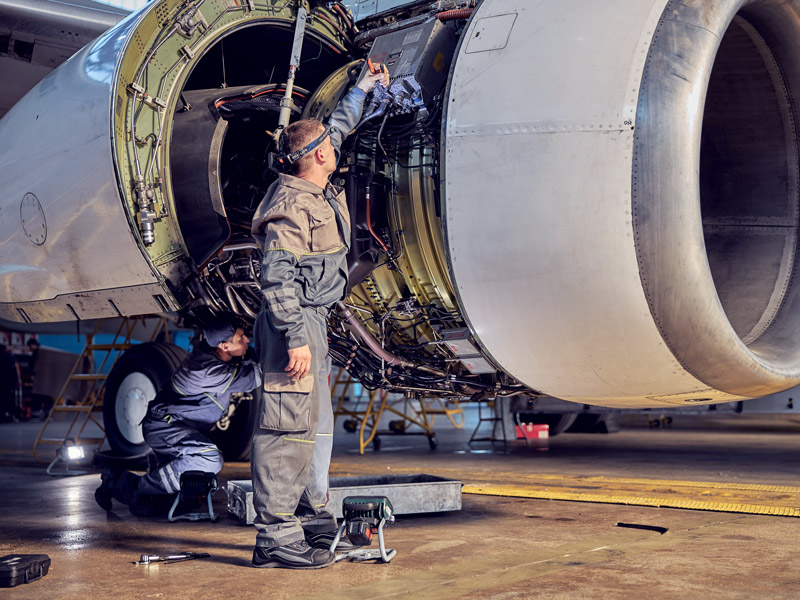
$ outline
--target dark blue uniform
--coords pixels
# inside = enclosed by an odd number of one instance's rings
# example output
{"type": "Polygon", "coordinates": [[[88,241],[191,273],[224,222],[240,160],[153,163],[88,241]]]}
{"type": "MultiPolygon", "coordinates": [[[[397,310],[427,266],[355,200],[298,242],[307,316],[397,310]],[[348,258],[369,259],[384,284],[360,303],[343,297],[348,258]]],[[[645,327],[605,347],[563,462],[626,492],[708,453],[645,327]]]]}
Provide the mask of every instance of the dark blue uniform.
{"type": "Polygon", "coordinates": [[[205,435],[228,409],[233,393],[251,391],[260,385],[260,371],[251,360],[232,359],[229,363],[221,360],[205,342],[201,342],[190,354],[172,376],[170,381],[149,405],[148,413],[142,424],[145,441],[153,449],[158,461],[158,468],[139,480],[138,491],[144,494],[174,493],[180,490],[180,476],[184,471],[194,470],[216,473],[223,467],[223,458],[220,451],[205,435]]]}

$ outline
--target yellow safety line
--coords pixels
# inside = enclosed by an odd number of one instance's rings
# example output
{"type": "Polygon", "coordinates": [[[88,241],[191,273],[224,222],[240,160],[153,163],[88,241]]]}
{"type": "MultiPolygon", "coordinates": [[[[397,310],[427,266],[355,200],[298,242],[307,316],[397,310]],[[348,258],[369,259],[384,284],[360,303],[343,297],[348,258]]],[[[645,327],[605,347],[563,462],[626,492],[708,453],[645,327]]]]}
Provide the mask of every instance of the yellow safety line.
{"type": "MultiPolygon", "coordinates": [[[[462,493],[469,494],[556,500],[657,507],[755,514],[795,517],[800,517],[800,506],[780,506],[759,504],[746,504],[735,502],[708,501],[689,499],[623,495],[575,492],[554,492],[536,489],[526,486],[504,485],[472,485],[468,484],[463,486],[462,493]]],[[[780,490],[780,486],[747,486],[774,488],[771,492],[780,490]]],[[[661,481],[661,485],[669,483],[682,484],[686,482],[671,482],[661,481]]],[[[800,505],[800,498],[794,498],[795,502],[800,505]]],[[[724,484],[718,484],[727,489],[731,487],[724,484]]],[[[628,482],[638,482],[638,480],[628,480],[628,482]]],[[[706,487],[716,487],[713,483],[706,487]]]]}
{"type": "Polygon", "coordinates": [[[284,251],[289,253],[293,255],[299,263],[299,261],[300,255],[292,250],[288,248],[280,247],[276,247],[272,248],[265,248],[264,250],[265,252],[270,251],[284,251]]]}
{"type": "Polygon", "coordinates": [[[338,247],[330,250],[325,251],[321,251],[306,253],[304,253],[300,256],[314,256],[327,255],[336,253],[340,251],[345,247],[343,244],[338,247]]]}
{"type": "Polygon", "coordinates": [[[235,378],[238,371],[239,365],[237,365],[234,369],[234,371],[231,377],[231,378],[225,388],[220,392],[221,394],[225,393],[232,383],[235,378]]]}
{"type": "MultiPolygon", "coordinates": [[[[677,480],[664,480],[637,478],[620,478],[600,476],[585,476],[550,474],[533,474],[525,475],[508,473],[516,478],[532,479],[536,481],[549,480],[563,483],[569,481],[577,483],[593,483],[606,484],[613,483],[663,486],[667,485],[671,486],[756,491],[764,491],[780,493],[800,494],[800,487],[757,484],[714,482],[683,481],[677,480]]],[[[494,472],[495,476],[500,474],[494,472]]]]}

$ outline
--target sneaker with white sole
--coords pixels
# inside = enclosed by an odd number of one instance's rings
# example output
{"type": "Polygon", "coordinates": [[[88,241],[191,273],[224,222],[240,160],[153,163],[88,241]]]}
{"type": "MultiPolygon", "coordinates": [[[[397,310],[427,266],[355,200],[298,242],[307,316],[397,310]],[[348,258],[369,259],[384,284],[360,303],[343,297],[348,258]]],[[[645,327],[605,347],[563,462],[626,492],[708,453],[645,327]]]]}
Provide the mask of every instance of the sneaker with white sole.
{"type": "Polygon", "coordinates": [[[307,541],[304,540],[281,546],[268,548],[256,546],[253,553],[252,566],[259,568],[272,568],[276,567],[292,569],[317,569],[329,566],[335,562],[335,556],[326,549],[310,547],[307,541]]]}

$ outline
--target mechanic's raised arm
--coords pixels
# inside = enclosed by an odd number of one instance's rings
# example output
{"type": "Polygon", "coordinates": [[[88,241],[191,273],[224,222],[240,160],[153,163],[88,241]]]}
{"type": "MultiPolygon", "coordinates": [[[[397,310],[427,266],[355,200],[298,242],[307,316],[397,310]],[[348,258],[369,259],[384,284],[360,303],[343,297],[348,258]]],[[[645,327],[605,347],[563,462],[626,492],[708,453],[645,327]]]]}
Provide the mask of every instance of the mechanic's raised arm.
{"type": "Polygon", "coordinates": [[[380,82],[386,88],[389,84],[389,75],[385,65],[381,65],[381,70],[377,73],[372,73],[369,69],[365,69],[360,79],[354,87],[343,97],[330,117],[328,123],[333,128],[330,136],[336,155],[337,163],[340,156],[340,147],[344,140],[358,123],[361,118],[365,101],[369,92],[380,82]]]}

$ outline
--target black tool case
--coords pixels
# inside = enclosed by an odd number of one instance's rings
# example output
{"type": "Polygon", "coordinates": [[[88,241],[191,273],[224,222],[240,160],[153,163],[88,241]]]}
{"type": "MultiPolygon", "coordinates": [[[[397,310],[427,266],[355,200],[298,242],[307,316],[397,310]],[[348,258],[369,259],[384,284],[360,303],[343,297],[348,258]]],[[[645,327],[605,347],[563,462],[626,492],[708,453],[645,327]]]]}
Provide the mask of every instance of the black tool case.
{"type": "Polygon", "coordinates": [[[13,587],[25,583],[30,583],[44,577],[48,572],[51,562],[49,555],[39,554],[11,554],[0,557],[0,587],[13,587]]]}

